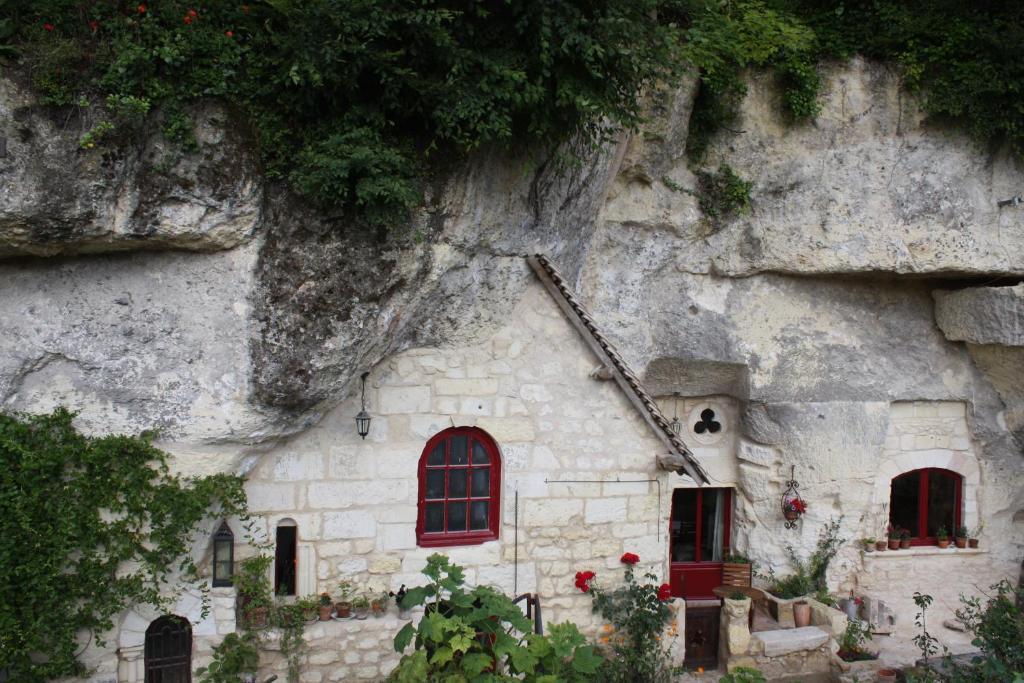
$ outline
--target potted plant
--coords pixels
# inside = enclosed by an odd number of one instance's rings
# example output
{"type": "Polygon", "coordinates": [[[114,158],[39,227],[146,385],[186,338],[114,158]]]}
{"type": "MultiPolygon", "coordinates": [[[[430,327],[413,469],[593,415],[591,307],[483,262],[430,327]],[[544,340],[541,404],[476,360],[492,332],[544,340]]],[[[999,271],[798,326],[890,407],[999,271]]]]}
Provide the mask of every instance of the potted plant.
{"type": "Polygon", "coordinates": [[[975,527],[971,530],[969,535],[968,542],[968,546],[971,548],[977,548],[979,544],[979,539],[980,535],[984,528],[984,523],[982,522],[975,527]]]}
{"type": "Polygon", "coordinates": [[[352,608],[352,604],[351,597],[353,592],[352,585],[349,581],[341,581],[339,585],[339,600],[335,605],[335,611],[338,618],[346,619],[351,616],[352,608]]]}
{"type": "Polygon", "coordinates": [[[883,538],[876,540],[875,549],[880,552],[888,549],[887,539],[883,538]]]}
{"type": "Polygon", "coordinates": [[[900,531],[900,549],[909,549],[911,546],[911,533],[909,529],[903,528],[900,531]]]}
{"type": "Polygon", "coordinates": [[[786,501],[783,505],[784,518],[788,521],[796,521],[800,516],[806,512],[807,506],[806,502],[799,497],[795,497],[786,501]]]}
{"type": "Polygon", "coordinates": [[[320,594],[318,602],[318,613],[319,621],[329,621],[331,618],[333,607],[332,599],[329,593],[325,592],[320,594]]]}
{"type": "Polygon", "coordinates": [[[722,581],[724,585],[737,586],[751,586],[753,563],[749,558],[742,554],[731,552],[725,556],[723,564],[723,576],[722,581]]]}
{"type": "Polygon", "coordinates": [[[900,546],[900,528],[889,523],[887,532],[888,540],[888,550],[897,550],[900,546]]]}
{"type": "Polygon", "coordinates": [[[874,552],[876,545],[876,540],[873,536],[862,540],[861,543],[864,551],[869,553],[874,552]]]}
{"type": "Polygon", "coordinates": [[[371,611],[375,617],[380,617],[385,613],[391,597],[385,592],[380,595],[374,597],[370,602],[371,611]]]}
{"type": "Polygon", "coordinates": [[[939,548],[943,549],[948,548],[950,542],[949,535],[947,530],[944,526],[940,526],[938,530],[936,535],[939,548]]]}
{"type": "Polygon", "coordinates": [[[407,592],[404,584],[402,584],[397,592],[393,594],[398,611],[398,615],[400,619],[408,619],[410,610],[402,604],[404,600],[407,592]]]}
{"type": "Polygon", "coordinates": [[[263,628],[268,624],[272,598],[268,577],[269,568],[274,559],[269,556],[259,555],[242,560],[239,564],[239,569],[234,578],[234,583],[237,593],[237,607],[241,616],[240,620],[243,626],[250,628],[263,628]]]}
{"type": "Polygon", "coordinates": [[[364,596],[361,595],[354,598],[350,603],[356,619],[365,620],[368,616],[370,605],[369,600],[364,596]]]}
{"type": "Polygon", "coordinates": [[[956,529],[955,536],[955,544],[957,548],[967,548],[969,533],[967,526],[961,526],[956,529]]]}

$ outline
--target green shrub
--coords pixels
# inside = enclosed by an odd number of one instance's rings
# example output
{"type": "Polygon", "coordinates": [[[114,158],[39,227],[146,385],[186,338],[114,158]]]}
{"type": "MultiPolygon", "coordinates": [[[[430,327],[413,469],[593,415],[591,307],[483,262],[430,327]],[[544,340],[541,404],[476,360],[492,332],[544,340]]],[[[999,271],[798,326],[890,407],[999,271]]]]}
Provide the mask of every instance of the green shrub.
{"type": "Polygon", "coordinates": [[[1005,580],[991,587],[992,593],[983,601],[976,597],[968,598],[961,596],[962,607],[956,611],[957,620],[974,636],[972,644],[981,650],[981,656],[975,658],[971,665],[960,665],[947,660],[947,667],[955,672],[953,681],[974,681],[988,683],[1024,679],[1024,649],[1021,645],[1024,641],[1024,587],[1014,588],[1005,580]]]}
{"type": "Polygon", "coordinates": [[[714,219],[725,217],[736,214],[744,214],[749,210],[750,194],[752,183],[744,180],[734,172],[730,166],[723,164],[715,173],[697,172],[697,195],[699,205],[705,216],[714,219]]]}
{"type": "Polygon", "coordinates": [[[83,674],[84,667],[77,657],[83,645],[80,634],[89,634],[97,645],[114,626],[114,617],[134,604],[146,604],[169,610],[174,596],[166,593],[166,581],[199,579],[189,555],[195,530],[215,509],[226,515],[245,513],[245,497],[240,478],[220,475],[188,480],[169,474],[166,454],[151,445],[151,435],[87,437],[73,428],[73,414],[60,408],[51,415],[17,416],[0,414],[0,534],[6,540],[0,554],[1,597],[0,602],[0,670],[7,670],[11,680],[33,682],[83,674]]]}
{"type": "Polygon", "coordinates": [[[417,683],[428,680],[481,680],[485,673],[487,680],[514,679],[538,683],[549,681],[583,682],[593,680],[603,662],[572,623],[550,625],[548,636],[531,633],[532,623],[508,597],[488,587],[479,586],[465,591],[463,569],[440,554],[430,555],[422,572],[431,581],[426,585],[408,590],[400,606],[406,609],[422,605],[425,609],[423,617],[416,626],[410,622],[394,638],[394,649],[401,654],[413,643],[414,652],[404,655],[388,680],[400,683],[417,683]]]}
{"type": "Polygon", "coordinates": [[[719,683],[766,683],[766,679],[763,673],[756,669],[748,667],[736,667],[730,672],[719,678],[719,683]]]}
{"type": "Polygon", "coordinates": [[[208,666],[197,669],[198,683],[238,683],[241,679],[240,673],[256,673],[259,662],[258,638],[254,633],[246,631],[241,635],[234,633],[227,634],[222,642],[214,648],[212,660],[208,666]]]}
{"type": "Polygon", "coordinates": [[[815,549],[806,561],[799,558],[791,545],[786,545],[786,551],[795,573],[781,578],[776,577],[772,568],[762,577],[768,581],[768,591],[780,598],[787,599],[804,596],[817,592],[827,592],[826,579],[828,566],[846,539],[839,538],[839,531],[843,517],[837,519],[830,519],[821,530],[815,549]]]}

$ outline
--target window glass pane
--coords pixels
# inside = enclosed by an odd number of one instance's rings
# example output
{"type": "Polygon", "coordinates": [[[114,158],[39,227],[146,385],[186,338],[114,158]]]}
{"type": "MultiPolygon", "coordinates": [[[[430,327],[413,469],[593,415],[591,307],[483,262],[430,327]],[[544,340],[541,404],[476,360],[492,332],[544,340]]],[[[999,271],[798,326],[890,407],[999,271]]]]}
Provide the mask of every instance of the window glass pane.
{"type": "Polygon", "coordinates": [[[457,502],[448,502],[448,520],[447,531],[452,532],[465,531],[467,523],[466,513],[467,504],[464,500],[457,502]]]}
{"type": "Polygon", "coordinates": [[[219,580],[227,580],[231,579],[231,563],[227,560],[217,561],[215,565],[215,578],[219,580]]]}
{"type": "Polygon", "coordinates": [[[473,444],[472,461],[474,465],[483,464],[489,464],[490,460],[487,452],[483,445],[479,441],[474,441],[473,444]]]}
{"type": "Polygon", "coordinates": [[[671,549],[673,562],[696,561],[696,501],[697,491],[692,489],[677,489],[673,494],[673,500],[671,526],[671,549]]]}
{"type": "Polygon", "coordinates": [[[468,437],[464,435],[456,435],[451,437],[450,444],[450,454],[449,465],[465,465],[468,461],[467,445],[468,437]]]}
{"type": "Polygon", "coordinates": [[[918,528],[918,510],[920,478],[920,472],[915,471],[898,477],[892,480],[890,503],[890,521],[893,525],[910,530],[912,537],[920,536],[918,528]]]}
{"type": "Polygon", "coordinates": [[[425,532],[440,532],[444,531],[444,503],[427,503],[425,506],[425,515],[424,528],[425,532]]]}
{"type": "Polygon", "coordinates": [[[955,532],[955,493],[956,483],[953,477],[932,470],[929,474],[928,487],[928,512],[927,523],[929,536],[936,536],[939,528],[944,526],[948,535],[952,537],[955,532]]]}
{"type": "Polygon", "coordinates": [[[449,479],[448,498],[463,498],[467,496],[467,469],[451,469],[449,472],[449,479]]]}
{"type": "Polygon", "coordinates": [[[425,499],[440,499],[444,498],[444,488],[445,470],[442,469],[438,470],[428,470],[426,473],[426,486],[425,499]]]}
{"type": "Polygon", "coordinates": [[[473,501],[471,504],[471,518],[470,522],[472,530],[483,530],[489,528],[488,519],[488,509],[489,503],[486,501],[473,501]]]}
{"type": "Polygon", "coordinates": [[[484,497],[489,496],[489,489],[490,485],[489,476],[490,471],[489,468],[472,469],[472,497],[484,497]]]}
{"type": "Polygon", "coordinates": [[[702,513],[701,561],[721,561],[724,538],[724,494],[722,490],[707,489],[703,491],[702,513]]]}
{"type": "Polygon", "coordinates": [[[433,448],[428,456],[427,461],[428,466],[444,466],[444,457],[445,441],[443,440],[433,448]]]}

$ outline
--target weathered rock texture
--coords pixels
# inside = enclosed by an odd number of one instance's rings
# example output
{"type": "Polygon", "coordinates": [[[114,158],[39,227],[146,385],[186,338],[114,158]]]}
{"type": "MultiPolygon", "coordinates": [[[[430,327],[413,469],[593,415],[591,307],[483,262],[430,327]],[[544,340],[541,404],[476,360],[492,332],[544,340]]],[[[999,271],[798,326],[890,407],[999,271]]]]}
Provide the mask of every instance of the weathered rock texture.
{"type": "Polygon", "coordinates": [[[955,291],[935,291],[934,296],[936,303],[936,321],[946,338],[952,341],[964,341],[972,343],[1024,347],[1024,283],[1013,287],[978,287],[955,291]]]}
{"type": "Polygon", "coordinates": [[[78,139],[106,116],[100,106],[58,110],[38,106],[29,94],[9,79],[0,80],[0,239],[0,257],[23,254],[40,255],[145,249],[219,250],[240,245],[252,235],[259,222],[262,204],[262,183],[250,144],[224,108],[211,104],[195,108],[197,152],[184,154],[161,138],[153,121],[130,135],[138,138],[134,144],[112,147],[102,145],[84,150],[78,139]]]}

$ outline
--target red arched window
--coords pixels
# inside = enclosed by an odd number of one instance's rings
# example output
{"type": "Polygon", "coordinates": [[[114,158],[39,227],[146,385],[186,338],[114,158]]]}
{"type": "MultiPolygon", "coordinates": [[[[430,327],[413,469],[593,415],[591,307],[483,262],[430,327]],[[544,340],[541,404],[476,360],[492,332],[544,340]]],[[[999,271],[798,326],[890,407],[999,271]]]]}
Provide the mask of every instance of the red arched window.
{"type": "Polygon", "coordinates": [[[894,526],[910,530],[912,545],[933,545],[937,543],[937,532],[943,527],[951,539],[961,523],[962,476],[954,472],[937,468],[927,468],[907,472],[892,479],[890,501],[890,523],[894,526]]]}
{"type": "Polygon", "coordinates": [[[439,433],[429,440],[419,460],[418,474],[419,486],[418,499],[417,544],[425,547],[476,544],[497,538],[500,513],[500,458],[496,444],[484,431],[476,428],[452,428],[439,433]]]}

